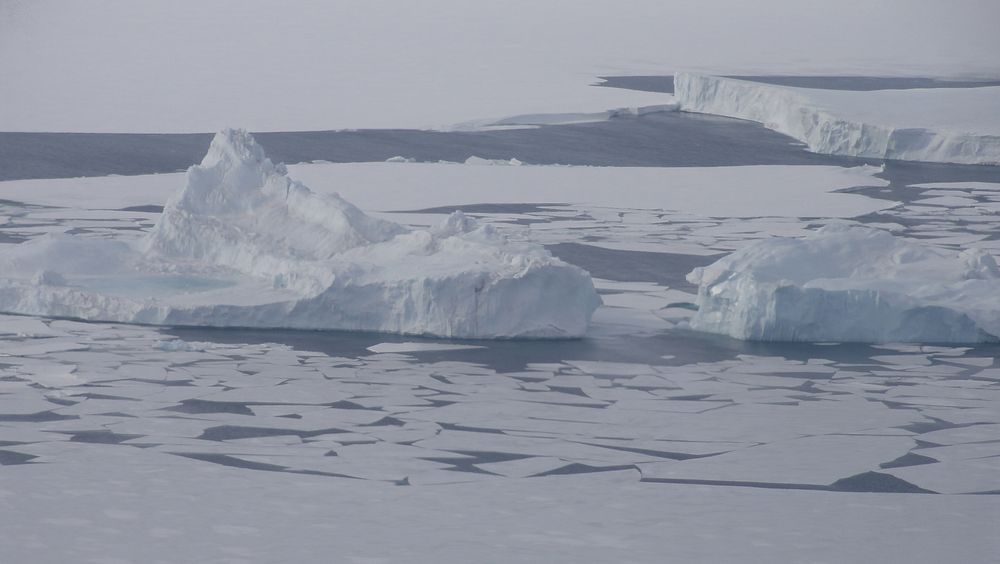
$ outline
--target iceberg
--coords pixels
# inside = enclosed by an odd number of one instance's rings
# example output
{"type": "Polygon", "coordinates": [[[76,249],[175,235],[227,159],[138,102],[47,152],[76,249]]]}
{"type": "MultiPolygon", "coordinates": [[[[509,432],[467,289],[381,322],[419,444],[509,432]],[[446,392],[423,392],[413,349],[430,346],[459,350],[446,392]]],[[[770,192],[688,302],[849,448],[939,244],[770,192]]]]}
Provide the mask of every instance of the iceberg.
{"type": "Polygon", "coordinates": [[[47,235],[18,245],[0,255],[0,312],[144,324],[372,331],[460,338],[569,338],[582,336],[600,301],[588,272],[554,258],[538,244],[512,241],[494,229],[456,211],[435,229],[415,230],[369,216],[336,194],[318,194],[288,176],[284,165],[272,163],[250,135],[237,129],[218,132],[202,162],[187,171],[186,186],[169,200],[152,231],[132,240],[47,235]]]}
{"type": "Polygon", "coordinates": [[[682,111],[712,114],[754,121],[805,143],[812,152],[880,159],[990,165],[1000,165],[1000,87],[893,90],[857,92],[785,87],[729,78],[682,72],[674,75],[675,96],[682,111]]]}
{"type": "Polygon", "coordinates": [[[997,342],[1000,331],[1000,271],[993,257],[977,248],[956,252],[926,246],[877,229],[855,225],[831,224],[804,238],[773,238],[756,242],[688,275],[688,281],[698,285],[697,312],[690,321],[691,329],[727,335],[742,340],[830,342],[929,342],[952,343],[997,342]]]}

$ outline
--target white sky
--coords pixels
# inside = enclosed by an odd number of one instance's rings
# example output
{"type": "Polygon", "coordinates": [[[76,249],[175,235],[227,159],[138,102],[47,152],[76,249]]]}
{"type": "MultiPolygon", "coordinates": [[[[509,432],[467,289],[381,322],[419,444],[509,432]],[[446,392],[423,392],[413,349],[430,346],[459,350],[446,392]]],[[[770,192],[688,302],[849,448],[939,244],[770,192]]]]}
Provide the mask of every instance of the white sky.
{"type": "Polygon", "coordinates": [[[464,121],[530,113],[590,111],[663,102],[660,95],[587,87],[600,74],[667,74],[681,68],[713,72],[959,75],[1000,75],[1000,3],[993,0],[896,0],[835,2],[703,0],[492,0],[357,0],[268,2],[256,0],[95,0],[87,2],[0,0],[0,131],[123,131],[168,132],[211,131],[227,125],[261,130],[312,130],[375,127],[440,127],[464,121]]]}

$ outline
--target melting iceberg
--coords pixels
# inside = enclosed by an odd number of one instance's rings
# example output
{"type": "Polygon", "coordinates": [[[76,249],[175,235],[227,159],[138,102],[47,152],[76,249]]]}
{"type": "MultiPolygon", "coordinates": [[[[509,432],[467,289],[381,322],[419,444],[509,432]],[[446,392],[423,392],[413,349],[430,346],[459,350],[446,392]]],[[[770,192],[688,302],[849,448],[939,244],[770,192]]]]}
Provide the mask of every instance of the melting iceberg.
{"type": "Polygon", "coordinates": [[[553,257],[539,245],[510,241],[500,233],[457,212],[434,230],[413,230],[369,216],[337,195],[320,195],[288,177],[283,165],[273,165],[249,134],[229,129],[216,135],[204,160],[187,172],[187,185],[168,202],[154,229],[138,241],[47,236],[18,245],[0,256],[0,312],[146,324],[358,330],[468,338],[581,337],[600,302],[588,273],[553,257]]]}
{"type": "Polygon", "coordinates": [[[687,279],[699,287],[697,302],[699,309],[691,321],[692,329],[728,335],[738,339],[773,341],[909,342],[973,343],[997,341],[1000,332],[1000,271],[993,257],[977,249],[956,253],[925,246],[874,228],[833,224],[803,239],[776,238],[759,241],[706,267],[693,270],[687,279]]]}
{"type": "Polygon", "coordinates": [[[1000,87],[893,90],[857,92],[785,87],[729,78],[678,72],[674,79],[675,94],[681,110],[727,116],[759,122],[768,128],[790,136],[804,143],[814,152],[871,158],[971,164],[1000,164],[1000,87]]]}

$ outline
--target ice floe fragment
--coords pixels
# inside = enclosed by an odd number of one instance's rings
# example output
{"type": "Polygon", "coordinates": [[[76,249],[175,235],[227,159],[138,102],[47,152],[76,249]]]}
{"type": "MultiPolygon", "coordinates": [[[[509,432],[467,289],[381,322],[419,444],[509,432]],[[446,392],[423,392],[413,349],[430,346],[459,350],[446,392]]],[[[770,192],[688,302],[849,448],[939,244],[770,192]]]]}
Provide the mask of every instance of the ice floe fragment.
{"type": "Polygon", "coordinates": [[[833,224],[803,238],[775,238],[759,241],[710,265],[691,271],[687,280],[699,285],[697,314],[689,321],[693,329],[749,340],[784,341],[897,342],[995,342],[1000,334],[1000,271],[993,256],[972,248],[959,253],[937,249],[873,228],[833,224]]]}

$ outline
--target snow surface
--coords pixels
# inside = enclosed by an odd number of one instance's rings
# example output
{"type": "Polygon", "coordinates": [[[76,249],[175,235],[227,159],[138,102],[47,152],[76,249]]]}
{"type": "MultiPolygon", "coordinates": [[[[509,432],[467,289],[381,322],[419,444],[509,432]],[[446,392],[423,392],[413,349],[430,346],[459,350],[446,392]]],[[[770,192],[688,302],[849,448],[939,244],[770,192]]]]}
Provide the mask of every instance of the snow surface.
{"type": "Polygon", "coordinates": [[[728,335],[738,339],[771,341],[854,342],[996,342],[1000,333],[1000,271],[993,256],[972,248],[958,253],[933,248],[873,228],[831,224],[804,238],[774,238],[756,242],[706,267],[696,268],[687,279],[698,286],[698,313],[689,321],[692,329],[728,335]]]}
{"type": "Polygon", "coordinates": [[[489,225],[481,226],[458,211],[433,230],[410,230],[392,222],[370,217],[334,193],[319,195],[288,177],[283,165],[273,165],[253,139],[243,131],[226,130],[217,134],[202,163],[188,170],[186,187],[171,198],[152,231],[141,240],[101,239],[47,235],[0,253],[0,312],[151,324],[359,330],[455,337],[577,337],[584,334],[591,314],[600,302],[587,272],[557,260],[537,244],[512,242],[489,225]]]}
{"type": "Polygon", "coordinates": [[[986,1],[941,2],[904,0],[853,0],[817,5],[796,0],[669,2],[658,0],[506,0],[502,2],[470,2],[466,0],[381,1],[377,2],[306,0],[288,5],[260,0],[145,0],[97,0],[85,3],[38,0],[0,4],[0,131],[129,132],[207,132],[240,124],[254,131],[320,130],[350,128],[434,127],[520,115],[586,113],[667,103],[667,95],[588,86],[606,75],[666,75],[682,68],[729,74],[804,74],[954,76],[1000,74],[997,3],[986,1]]]}
{"type": "Polygon", "coordinates": [[[735,79],[682,72],[675,75],[675,94],[682,110],[740,118],[759,122],[769,128],[803,141],[813,152],[874,158],[971,164],[1000,164],[1000,87],[941,89],[882,90],[858,92],[783,87],[735,79]]]}

